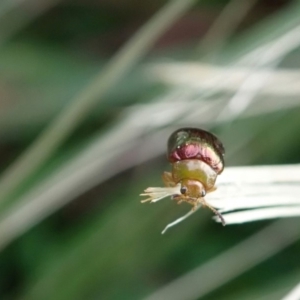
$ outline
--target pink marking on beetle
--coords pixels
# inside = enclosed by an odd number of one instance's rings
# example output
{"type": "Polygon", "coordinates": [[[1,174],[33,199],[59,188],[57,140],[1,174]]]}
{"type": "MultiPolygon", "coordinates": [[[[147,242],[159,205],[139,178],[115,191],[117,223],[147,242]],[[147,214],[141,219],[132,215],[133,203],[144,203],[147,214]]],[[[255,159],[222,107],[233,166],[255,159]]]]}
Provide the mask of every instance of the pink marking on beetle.
{"type": "Polygon", "coordinates": [[[218,155],[213,149],[206,146],[207,145],[202,145],[198,143],[193,143],[191,144],[186,144],[182,145],[178,148],[177,148],[171,153],[169,157],[169,161],[172,163],[178,161],[188,159],[197,159],[201,160],[209,165],[218,173],[220,173],[223,169],[224,168],[223,164],[218,155]]]}

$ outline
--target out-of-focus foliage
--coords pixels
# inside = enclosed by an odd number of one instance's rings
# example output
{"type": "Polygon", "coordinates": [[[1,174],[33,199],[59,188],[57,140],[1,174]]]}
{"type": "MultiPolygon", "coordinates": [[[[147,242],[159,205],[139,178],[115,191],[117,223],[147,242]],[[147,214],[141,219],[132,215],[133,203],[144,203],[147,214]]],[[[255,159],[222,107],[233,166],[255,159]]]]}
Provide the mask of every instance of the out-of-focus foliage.
{"type": "MultiPolygon", "coordinates": [[[[211,211],[201,210],[179,226],[173,228],[164,236],[159,235],[165,225],[188,210],[185,205],[177,206],[168,200],[155,205],[140,205],[138,196],[147,186],[161,186],[161,172],[170,169],[164,154],[167,137],[176,128],[183,126],[205,127],[216,133],[226,146],[226,166],[299,163],[300,141],[299,137],[300,107],[298,85],[300,53],[297,38],[300,8],[299,1],[269,0],[252,1],[252,7],[245,7],[236,1],[197,1],[180,14],[165,33],[161,32],[153,46],[149,45],[140,60],[134,62],[106,92],[97,97],[95,103],[62,141],[40,165],[7,195],[0,198],[0,299],[62,299],[72,300],[91,299],[143,299],[169,283],[212,259],[263,228],[271,221],[223,227],[211,221],[211,211]],[[209,29],[222,12],[226,22],[207,35],[209,29]],[[245,13],[241,21],[234,21],[234,16],[245,13]],[[271,78],[277,84],[267,85],[271,78]],[[215,84],[205,82],[206,77],[215,84]],[[175,64],[177,72],[172,71],[175,64]]],[[[87,89],[101,71],[106,69],[111,58],[157,11],[163,12],[165,1],[56,1],[13,0],[0,3],[0,163],[2,175],[0,185],[13,162],[56,122],[63,111],[71,110],[82,91],[87,89]]],[[[297,284],[300,271],[298,261],[300,245],[299,241],[272,257],[267,257],[259,265],[224,285],[211,290],[200,299],[279,299],[297,284]]],[[[25,168],[30,167],[33,161],[26,161],[25,168]]],[[[232,269],[240,267],[232,260],[232,269]]],[[[210,273],[219,273],[215,267],[210,273]]],[[[207,278],[199,278],[202,283],[207,278]]]]}

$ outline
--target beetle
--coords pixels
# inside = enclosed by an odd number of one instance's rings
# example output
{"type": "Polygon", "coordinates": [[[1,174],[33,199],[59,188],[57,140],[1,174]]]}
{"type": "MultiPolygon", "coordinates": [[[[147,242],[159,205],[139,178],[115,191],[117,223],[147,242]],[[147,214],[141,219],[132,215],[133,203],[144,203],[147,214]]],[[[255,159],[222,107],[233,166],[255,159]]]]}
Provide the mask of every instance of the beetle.
{"type": "Polygon", "coordinates": [[[149,197],[141,202],[154,202],[171,195],[173,200],[177,201],[178,204],[185,202],[193,206],[192,211],[185,216],[168,225],[167,228],[176,224],[188,216],[201,206],[207,207],[213,211],[220,219],[223,225],[225,225],[225,221],[221,214],[214,208],[205,201],[205,195],[216,190],[215,183],[218,175],[222,173],[224,169],[224,158],[225,150],[223,145],[219,139],[211,133],[202,129],[196,128],[181,128],[172,133],[168,140],[167,147],[167,157],[172,166],[172,172],[164,172],[162,176],[165,188],[150,188],[146,189],[142,196],[147,196],[149,197]]]}

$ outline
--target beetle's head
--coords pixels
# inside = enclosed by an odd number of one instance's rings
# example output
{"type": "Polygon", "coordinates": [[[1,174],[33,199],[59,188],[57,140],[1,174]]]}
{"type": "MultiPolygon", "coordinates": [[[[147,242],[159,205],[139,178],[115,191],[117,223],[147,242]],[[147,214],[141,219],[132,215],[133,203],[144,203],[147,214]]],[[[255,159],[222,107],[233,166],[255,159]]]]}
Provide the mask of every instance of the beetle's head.
{"type": "Polygon", "coordinates": [[[188,198],[196,200],[196,199],[203,198],[206,194],[206,192],[204,186],[200,181],[191,179],[184,179],[182,180],[181,181],[181,188],[180,190],[181,194],[187,198],[188,198]]]}

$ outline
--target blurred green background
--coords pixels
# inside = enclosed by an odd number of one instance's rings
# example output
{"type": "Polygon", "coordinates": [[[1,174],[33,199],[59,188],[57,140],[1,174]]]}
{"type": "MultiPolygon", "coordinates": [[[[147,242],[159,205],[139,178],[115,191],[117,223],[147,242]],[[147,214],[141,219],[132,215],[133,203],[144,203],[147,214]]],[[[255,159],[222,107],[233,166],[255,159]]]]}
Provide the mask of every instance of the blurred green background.
{"type": "MultiPolygon", "coordinates": [[[[236,1],[215,0],[191,1],[125,1],[2,0],[0,6],[0,172],[0,299],[143,299],[193,270],[212,260],[273,222],[267,221],[223,227],[211,220],[210,210],[202,210],[162,236],[160,232],[169,223],[186,212],[190,208],[167,200],[152,205],[140,204],[139,194],[148,186],[162,186],[161,173],[170,168],[165,156],[166,142],[172,131],[180,127],[192,126],[209,129],[218,135],[226,147],[226,166],[299,163],[300,131],[300,58],[299,1],[278,0],[236,1]]],[[[227,282],[218,282],[201,295],[184,299],[280,299],[299,282],[300,275],[299,256],[300,240],[272,255],[267,255],[253,268],[249,266],[227,282]]],[[[221,261],[198,280],[200,285],[209,286],[210,281],[224,266],[221,261]]],[[[238,262],[232,259],[228,273],[239,268],[238,262]]],[[[295,218],[295,227],[300,225],[295,218]]]]}

